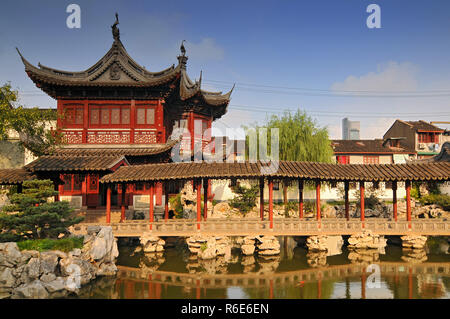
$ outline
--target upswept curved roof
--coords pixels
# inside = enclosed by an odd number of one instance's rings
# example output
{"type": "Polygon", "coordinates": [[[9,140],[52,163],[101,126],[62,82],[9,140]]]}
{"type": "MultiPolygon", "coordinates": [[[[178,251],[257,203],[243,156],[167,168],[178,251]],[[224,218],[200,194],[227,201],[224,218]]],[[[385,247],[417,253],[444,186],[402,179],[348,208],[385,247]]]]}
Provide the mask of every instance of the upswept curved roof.
{"type": "Polygon", "coordinates": [[[25,67],[25,71],[35,84],[52,97],[57,98],[55,91],[47,88],[52,87],[76,87],[80,88],[93,87],[123,87],[150,88],[165,85],[172,89],[177,86],[179,87],[179,100],[184,101],[195,98],[197,101],[201,101],[210,106],[227,106],[229,102],[234,87],[228,92],[224,94],[221,92],[209,92],[201,89],[201,74],[199,81],[193,82],[186,73],[186,63],[188,58],[182,53],[178,58],[178,64],[157,72],[150,72],[133,60],[129,55],[119,38],[115,37],[112,46],[106,54],[97,62],[86,70],[79,72],[60,70],[45,66],[38,63],[38,67],[32,64],[17,50],[25,67]]]}

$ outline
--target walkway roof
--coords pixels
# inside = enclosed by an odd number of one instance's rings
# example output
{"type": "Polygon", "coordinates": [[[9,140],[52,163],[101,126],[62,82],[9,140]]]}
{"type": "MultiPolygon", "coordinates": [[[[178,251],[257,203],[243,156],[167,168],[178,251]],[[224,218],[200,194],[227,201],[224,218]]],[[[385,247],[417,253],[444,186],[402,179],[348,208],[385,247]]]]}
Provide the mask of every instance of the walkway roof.
{"type": "Polygon", "coordinates": [[[404,181],[408,180],[425,181],[429,180],[442,181],[450,180],[450,162],[406,164],[336,164],[305,162],[279,161],[279,169],[274,174],[265,174],[261,172],[261,168],[267,165],[259,161],[255,163],[246,162],[240,163],[214,163],[200,162],[153,164],[126,166],[121,167],[116,171],[101,178],[100,182],[105,183],[135,182],[144,181],[183,180],[198,178],[223,179],[235,178],[248,179],[254,179],[262,177],[285,178],[313,180],[358,181],[404,181]]]}

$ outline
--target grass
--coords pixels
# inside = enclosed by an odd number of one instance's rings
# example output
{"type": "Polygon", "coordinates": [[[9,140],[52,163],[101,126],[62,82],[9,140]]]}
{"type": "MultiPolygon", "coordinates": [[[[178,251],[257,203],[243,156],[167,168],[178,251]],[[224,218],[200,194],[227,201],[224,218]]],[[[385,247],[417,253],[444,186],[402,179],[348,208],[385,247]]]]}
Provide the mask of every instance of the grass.
{"type": "Polygon", "coordinates": [[[83,248],[83,237],[70,237],[72,238],[56,239],[45,239],[29,240],[17,242],[17,244],[20,250],[36,250],[40,252],[52,250],[59,250],[64,252],[68,252],[76,248],[83,248]]]}

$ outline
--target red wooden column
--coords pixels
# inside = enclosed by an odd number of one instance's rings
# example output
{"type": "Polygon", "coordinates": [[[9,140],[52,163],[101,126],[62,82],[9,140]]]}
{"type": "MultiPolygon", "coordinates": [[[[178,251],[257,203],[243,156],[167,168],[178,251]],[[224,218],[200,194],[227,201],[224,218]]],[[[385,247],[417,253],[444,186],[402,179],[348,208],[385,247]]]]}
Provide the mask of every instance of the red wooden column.
{"type": "Polygon", "coordinates": [[[345,181],[344,184],[344,189],[345,195],[344,193],[345,203],[345,216],[347,220],[348,221],[350,217],[349,214],[349,181],[345,181]]]}
{"type": "Polygon", "coordinates": [[[152,224],[154,220],[154,182],[150,182],[149,193],[149,220],[150,226],[149,224],[149,229],[152,230],[152,224]]]}
{"type": "Polygon", "coordinates": [[[364,229],[364,224],[365,216],[364,211],[365,213],[364,202],[364,194],[365,186],[364,181],[361,181],[360,184],[360,216],[361,222],[363,222],[362,226],[364,229]]]}
{"type": "Polygon", "coordinates": [[[397,202],[397,182],[395,181],[392,182],[393,200],[393,216],[395,221],[399,220],[398,219],[397,202]]]}
{"type": "Polygon", "coordinates": [[[109,224],[111,223],[111,185],[108,184],[107,186],[107,190],[106,207],[106,223],[109,224]]]}
{"type": "Polygon", "coordinates": [[[273,181],[270,177],[268,181],[269,191],[269,213],[270,229],[273,229],[273,181]]]}
{"type": "Polygon", "coordinates": [[[320,196],[320,189],[321,185],[319,180],[317,181],[316,182],[316,208],[317,216],[316,214],[317,221],[320,221],[321,219],[321,213],[320,196]]]}
{"type": "Polygon", "coordinates": [[[299,198],[299,218],[302,219],[303,217],[303,211],[304,213],[303,206],[304,203],[303,198],[303,189],[304,185],[303,184],[303,180],[300,180],[299,178],[298,182],[299,198]]]}
{"type": "Polygon", "coordinates": [[[261,178],[260,181],[260,215],[261,220],[264,220],[264,178],[261,178]]]}
{"type": "Polygon", "coordinates": [[[127,185],[126,184],[122,184],[121,187],[121,220],[119,221],[123,222],[125,219],[125,203],[126,199],[125,197],[126,193],[126,189],[127,185]]]}
{"type": "Polygon", "coordinates": [[[167,222],[168,218],[168,214],[169,208],[168,210],[169,198],[169,181],[165,181],[164,183],[164,187],[165,203],[165,216],[164,218],[167,222]]]}
{"type": "Polygon", "coordinates": [[[208,198],[208,179],[204,179],[203,181],[204,197],[204,219],[206,222],[207,218],[207,210],[208,204],[207,206],[208,198]]]}
{"type": "Polygon", "coordinates": [[[410,195],[411,189],[411,180],[410,182],[409,180],[405,182],[406,194],[406,202],[407,214],[408,228],[411,228],[411,193],[410,195]]]}
{"type": "Polygon", "coordinates": [[[200,223],[199,223],[201,220],[201,182],[202,181],[198,180],[194,182],[196,190],[197,198],[197,229],[200,229],[200,223]]]}

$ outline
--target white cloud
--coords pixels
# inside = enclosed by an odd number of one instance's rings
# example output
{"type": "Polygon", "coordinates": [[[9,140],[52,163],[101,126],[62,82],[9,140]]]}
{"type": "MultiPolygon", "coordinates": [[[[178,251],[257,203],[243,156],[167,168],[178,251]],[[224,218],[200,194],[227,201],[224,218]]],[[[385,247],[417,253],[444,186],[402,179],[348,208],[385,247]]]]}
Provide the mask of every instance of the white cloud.
{"type": "Polygon", "coordinates": [[[187,51],[186,55],[190,56],[195,57],[195,59],[200,61],[205,60],[222,60],[224,57],[224,49],[217,45],[217,44],[213,38],[204,38],[198,43],[187,41],[185,43],[186,51],[187,51]]]}
{"type": "Polygon", "coordinates": [[[409,62],[401,63],[390,61],[391,62],[377,65],[377,72],[370,72],[364,75],[358,77],[353,75],[348,76],[344,81],[332,83],[331,89],[335,91],[385,91],[389,92],[398,91],[416,91],[418,86],[417,75],[418,69],[419,68],[409,62]]]}

